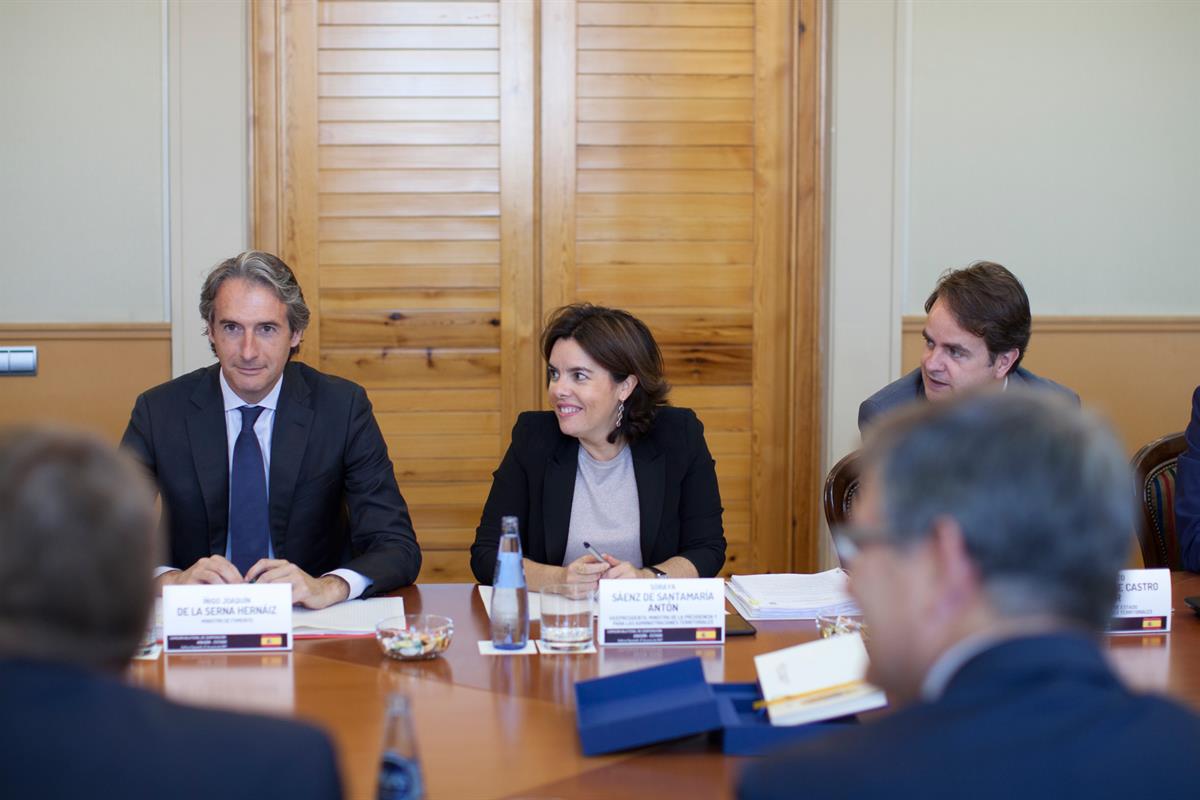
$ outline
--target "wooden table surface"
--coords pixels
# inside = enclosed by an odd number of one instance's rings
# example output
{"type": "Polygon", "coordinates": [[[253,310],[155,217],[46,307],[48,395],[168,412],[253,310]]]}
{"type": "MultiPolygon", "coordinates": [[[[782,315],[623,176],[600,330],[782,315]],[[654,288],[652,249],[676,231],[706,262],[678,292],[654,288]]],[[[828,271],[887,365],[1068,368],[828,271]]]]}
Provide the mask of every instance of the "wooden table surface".
{"type": "MultiPolygon", "coordinates": [[[[455,620],[453,644],[441,659],[409,663],[388,660],[370,638],[304,640],[289,654],[205,654],[164,657],[155,662],[135,662],[131,680],[182,702],[296,716],[322,726],[335,739],[347,798],[373,798],[387,694],[400,691],[412,698],[427,798],[607,798],[624,794],[649,796],[662,792],[695,800],[730,797],[739,759],[723,757],[703,736],[611,756],[585,758],[580,753],[575,725],[574,682],[699,654],[709,681],[755,681],[753,656],[813,639],[816,631],[812,621],[756,621],[757,636],[732,638],[725,646],[605,648],[592,655],[484,657],[478,654],[477,641],[488,638],[488,617],[474,585],[432,584],[402,589],[406,611],[443,614],[455,620]]],[[[1175,614],[1170,635],[1107,637],[1107,648],[1119,673],[1139,689],[1165,692],[1200,710],[1200,624],[1181,599],[1200,594],[1200,575],[1178,574],[1173,577],[1175,614]]]]}

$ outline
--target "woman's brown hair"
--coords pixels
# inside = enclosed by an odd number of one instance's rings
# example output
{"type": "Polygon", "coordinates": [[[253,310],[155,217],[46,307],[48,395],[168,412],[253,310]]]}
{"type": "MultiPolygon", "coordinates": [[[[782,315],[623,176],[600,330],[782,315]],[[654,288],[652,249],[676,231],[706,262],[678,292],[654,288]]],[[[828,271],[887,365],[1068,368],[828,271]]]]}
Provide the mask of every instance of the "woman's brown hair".
{"type": "Polygon", "coordinates": [[[620,435],[632,442],[647,433],[651,427],[658,407],[666,404],[670,387],[663,376],[663,359],[657,343],[646,325],[626,311],[583,303],[561,307],[551,314],[542,337],[543,354],[548,363],[554,344],[560,339],[573,339],[593,359],[611,374],[614,381],[621,382],[631,375],[637,377],[637,384],[625,402],[622,422],[606,438],[613,444],[620,435]]]}

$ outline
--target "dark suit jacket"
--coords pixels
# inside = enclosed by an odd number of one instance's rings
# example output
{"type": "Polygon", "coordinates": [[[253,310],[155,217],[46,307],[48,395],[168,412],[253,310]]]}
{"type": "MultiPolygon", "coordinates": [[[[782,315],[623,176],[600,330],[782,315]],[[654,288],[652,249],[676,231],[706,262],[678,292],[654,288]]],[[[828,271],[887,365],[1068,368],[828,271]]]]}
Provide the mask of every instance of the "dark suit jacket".
{"type": "MultiPolygon", "coordinates": [[[[726,545],[722,525],[722,511],[714,463],[704,439],[702,424],[690,409],[660,407],[649,433],[631,445],[640,516],[641,548],[644,563],[651,566],[677,555],[690,559],[701,577],[715,576],[723,565],[726,545]]],[[[471,551],[471,567],[479,583],[492,583],[502,516],[518,516],[524,556],[538,563],[562,565],[566,549],[577,468],[579,440],[561,433],[553,412],[522,412],[513,428],[511,444],[495,474],[471,551]]]]}
{"type": "Polygon", "coordinates": [[[1175,510],[1176,530],[1180,547],[1181,561],[1183,568],[1200,573],[1200,387],[1193,394],[1191,419],[1186,431],[1187,451],[1178,458],[1175,510]]]}
{"type": "Polygon", "coordinates": [[[292,721],[194,708],[176,704],[107,676],[67,665],[0,660],[0,798],[172,798],[176,800],[260,800],[271,797],[286,797],[290,800],[331,800],[342,796],[334,753],[326,736],[315,728],[292,721]]]}
{"type": "MultiPolygon", "coordinates": [[[[878,417],[892,410],[912,402],[925,399],[925,391],[920,369],[917,368],[881,389],[860,404],[858,422],[860,433],[864,433],[869,423],[878,417]]],[[[1080,402],[1078,395],[1070,389],[1053,381],[1038,376],[1021,367],[1009,374],[1009,386],[1026,386],[1057,391],[1071,398],[1077,406],[1080,402]]]]}
{"type": "MultiPolygon", "coordinates": [[[[291,561],[314,576],[344,566],[374,581],[363,596],[386,592],[415,581],[422,561],[406,505],[398,489],[387,449],[363,387],[293,361],[286,366],[273,429],[268,493],[271,536],[275,557],[291,561]]],[[[225,415],[218,377],[219,366],[213,364],[154,388],[138,397],[121,445],[153,472],[163,498],[169,529],[169,565],[185,569],[203,557],[225,553],[228,527],[229,466],[225,415]]]]}
{"type": "Polygon", "coordinates": [[[745,769],[739,783],[739,797],[745,800],[772,798],[961,798],[1006,800],[1036,798],[1105,798],[1193,796],[1196,790],[1195,763],[1200,717],[1165,699],[1135,695],[1121,685],[1092,640],[1060,633],[1003,642],[969,660],[950,681],[940,700],[917,705],[839,733],[821,736],[745,769]]]}

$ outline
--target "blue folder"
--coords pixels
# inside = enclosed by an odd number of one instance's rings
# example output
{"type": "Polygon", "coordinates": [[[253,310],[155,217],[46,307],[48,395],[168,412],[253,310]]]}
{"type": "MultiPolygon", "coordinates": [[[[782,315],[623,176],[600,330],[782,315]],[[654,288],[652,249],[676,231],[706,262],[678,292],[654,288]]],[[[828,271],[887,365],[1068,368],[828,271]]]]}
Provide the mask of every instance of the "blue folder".
{"type": "Polygon", "coordinates": [[[833,730],[857,721],[854,717],[799,726],[771,726],[765,712],[753,710],[752,706],[761,696],[755,683],[710,684],[705,681],[700,658],[694,657],[617,675],[576,683],[577,724],[583,753],[590,756],[604,754],[703,733],[713,733],[720,737],[723,751],[733,755],[758,755],[785,744],[833,730]]]}

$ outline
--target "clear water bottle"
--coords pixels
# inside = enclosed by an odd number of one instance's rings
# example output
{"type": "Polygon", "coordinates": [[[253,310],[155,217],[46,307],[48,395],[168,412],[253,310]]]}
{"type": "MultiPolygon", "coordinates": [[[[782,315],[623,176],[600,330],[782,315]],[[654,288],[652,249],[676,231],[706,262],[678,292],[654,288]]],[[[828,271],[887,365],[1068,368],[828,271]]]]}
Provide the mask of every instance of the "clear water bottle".
{"type": "Polygon", "coordinates": [[[377,800],[418,800],[423,797],[423,782],[413,729],[409,698],[401,694],[390,694],[388,699],[377,795],[377,800]]]}
{"type": "Polygon", "coordinates": [[[492,643],[495,648],[503,650],[519,650],[527,646],[529,630],[529,615],[527,589],[523,565],[523,558],[518,530],[518,519],[513,516],[504,516],[501,521],[502,531],[494,574],[490,613],[492,643]]]}

